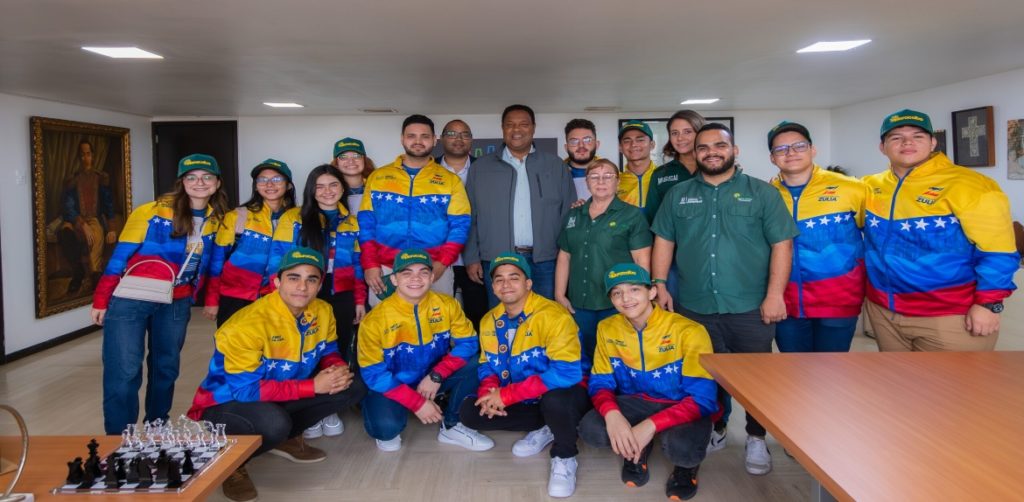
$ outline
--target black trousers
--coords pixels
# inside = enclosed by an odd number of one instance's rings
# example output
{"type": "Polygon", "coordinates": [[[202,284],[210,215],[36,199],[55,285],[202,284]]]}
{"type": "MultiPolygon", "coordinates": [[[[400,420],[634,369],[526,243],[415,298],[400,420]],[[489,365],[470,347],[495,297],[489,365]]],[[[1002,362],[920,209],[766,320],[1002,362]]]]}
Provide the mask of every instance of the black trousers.
{"type": "Polygon", "coordinates": [[[217,314],[216,324],[218,328],[224,324],[230,317],[243,308],[253,303],[253,301],[222,295],[219,301],[219,306],[217,314]]]}
{"type": "Polygon", "coordinates": [[[453,266],[454,282],[455,291],[461,291],[463,309],[467,317],[473,324],[475,329],[479,332],[479,324],[481,319],[489,311],[487,293],[484,285],[472,281],[467,274],[465,266],[453,266]]]}
{"type": "Polygon", "coordinates": [[[537,403],[517,403],[505,408],[507,415],[488,418],[479,414],[479,408],[474,405],[475,398],[471,396],[463,401],[460,411],[460,421],[468,427],[479,430],[496,430],[531,431],[547,425],[555,436],[550,452],[550,457],[571,458],[578,454],[577,441],[578,437],[577,428],[583,416],[591,406],[590,400],[586,390],[579,384],[571,387],[551,390],[542,395],[537,403]]]}
{"type": "MultiPolygon", "coordinates": [[[[660,432],[663,451],[670,461],[676,466],[692,468],[700,464],[705,457],[711,430],[711,422],[709,417],[704,417],[696,421],[678,425],[660,432]]],[[[674,405],[670,403],[662,403],[646,400],[638,396],[620,395],[616,398],[620,411],[631,425],[636,425],[659,411],[674,405]]],[[[585,415],[580,424],[580,435],[586,444],[600,448],[610,448],[611,444],[604,419],[595,409],[585,415]]]]}
{"type": "Polygon", "coordinates": [[[338,349],[342,358],[352,369],[356,368],[354,357],[356,340],[353,322],[355,318],[355,310],[354,295],[352,291],[346,291],[335,294],[327,294],[321,297],[330,303],[335,317],[338,349]]]}
{"type": "Polygon", "coordinates": [[[274,448],[288,439],[295,437],[330,414],[339,413],[360,402],[366,393],[366,386],[357,375],[348,389],[333,395],[321,394],[308,398],[282,402],[243,402],[233,401],[210,407],[203,412],[201,419],[226,424],[226,433],[230,435],[261,435],[262,443],[253,456],[259,455],[274,448]]]}

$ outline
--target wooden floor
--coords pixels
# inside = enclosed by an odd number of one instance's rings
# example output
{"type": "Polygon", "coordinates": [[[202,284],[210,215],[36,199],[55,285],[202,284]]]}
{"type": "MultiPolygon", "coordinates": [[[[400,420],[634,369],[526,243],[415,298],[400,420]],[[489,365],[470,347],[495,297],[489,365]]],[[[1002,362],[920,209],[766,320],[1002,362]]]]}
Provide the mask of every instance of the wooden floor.
{"type": "MultiPolygon", "coordinates": [[[[249,463],[249,470],[264,501],[291,500],[313,501],[388,500],[430,501],[545,500],[549,462],[546,452],[530,458],[513,457],[510,446],[522,433],[489,432],[497,446],[489,452],[475,453],[436,442],[436,427],[420,425],[413,416],[403,437],[404,449],[395,453],[380,453],[363,430],[361,417],[352,411],[343,417],[347,430],[341,437],[316,439],[313,443],[330,454],[326,462],[302,466],[267,454],[249,463]]],[[[23,414],[33,435],[102,434],[100,337],[97,333],[0,367],[0,402],[12,405],[23,414]]],[[[781,447],[769,437],[775,470],[765,476],[748,476],[743,466],[745,432],[742,410],[736,405],[730,425],[727,447],[710,455],[701,467],[698,500],[711,501],[765,500],[770,501],[810,500],[811,479],[801,466],[784,454],[781,447]]],[[[663,486],[671,467],[657,449],[651,460],[651,482],[645,487],[627,490],[618,479],[620,463],[611,452],[581,447],[576,500],[664,500],[663,486]]],[[[199,381],[204,377],[210,356],[213,325],[195,311],[188,335],[172,415],[186,411],[199,381]]],[[[1008,300],[997,350],[1024,350],[1024,295],[1019,293],[1008,300]]],[[[872,339],[858,335],[852,350],[877,350],[872,339]]],[[[0,421],[0,436],[16,430],[9,421],[0,421]]],[[[1024,285],[1024,271],[1018,271],[1015,284],[1024,285]]],[[[218,492],[210,500],[227,500],[218,492]]]]}

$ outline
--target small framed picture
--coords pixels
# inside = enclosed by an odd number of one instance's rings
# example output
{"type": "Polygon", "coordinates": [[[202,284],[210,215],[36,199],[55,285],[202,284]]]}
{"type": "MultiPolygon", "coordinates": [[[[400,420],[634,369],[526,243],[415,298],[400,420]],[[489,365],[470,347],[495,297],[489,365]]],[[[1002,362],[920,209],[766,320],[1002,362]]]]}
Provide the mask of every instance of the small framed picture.
{"type": "Polygon", "coordinates": [[[935,152],[940,152],[944,154],[948,155],[947,146],[947,135],[945,129],[935,129],[933,135],[936,140],[936,145],[934,149],[935,152]]]}
{"type": "Polygon", "coordinates": [[[989,167],[995,165],[995,143],[993,117],[993,107],[987,106],[952,112],[952,141],[954,149],[954,162],[959,165],[967,167],[989,167]]]}

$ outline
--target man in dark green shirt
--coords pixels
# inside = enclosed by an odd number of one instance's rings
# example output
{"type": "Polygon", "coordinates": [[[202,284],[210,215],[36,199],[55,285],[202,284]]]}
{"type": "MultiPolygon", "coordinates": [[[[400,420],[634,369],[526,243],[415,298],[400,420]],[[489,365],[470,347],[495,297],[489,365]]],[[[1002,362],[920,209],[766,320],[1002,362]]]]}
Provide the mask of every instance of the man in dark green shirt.
{"type": "MultiPolygon", "coordinates": [[[[793,250],[792,241],[798,231],[777,191],[771,185],[740,172],[735,166],[736,147],[729,127],[710,122],[699,130],[695,140],[695,154],[699,174],[691,180],[678,184],[668,192],[652,225],[655,238],[652,260],[653,279],[658,285],[658,303],[668,310],[672,308],[672,299],[664,285],[674,252],[680,279],[677,312],[704,325],[709,332],[715,352],[771,352],[776,322],[786,319],[783,292],[789,278],[793,250]]],[[[771,458],[764,440],[765,430],[748,412],[747,418],[746,469],[751,474],[767,474],[771,469],[771,458]]],[[[725,424],[728,418],[731,398],[720,389],[719,397],[727,411],[716,425],[708,449],[714,451],[725,446],[725,424]]]]}

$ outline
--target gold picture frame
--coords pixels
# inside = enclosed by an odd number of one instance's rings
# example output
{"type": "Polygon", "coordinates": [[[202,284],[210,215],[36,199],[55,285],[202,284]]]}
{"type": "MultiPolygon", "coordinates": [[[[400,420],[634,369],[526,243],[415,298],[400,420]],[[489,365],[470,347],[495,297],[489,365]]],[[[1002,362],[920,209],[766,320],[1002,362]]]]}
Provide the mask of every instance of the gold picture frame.
{"type": "Polygon", "coordinates": [[[126,128],[42,117],[30,117],[32,162],[33,226],[35,265],[36,319],[91,304],[96,284],[113,250],[116,240],[131,209],[131,176],[130,131],[126,128]]]}

